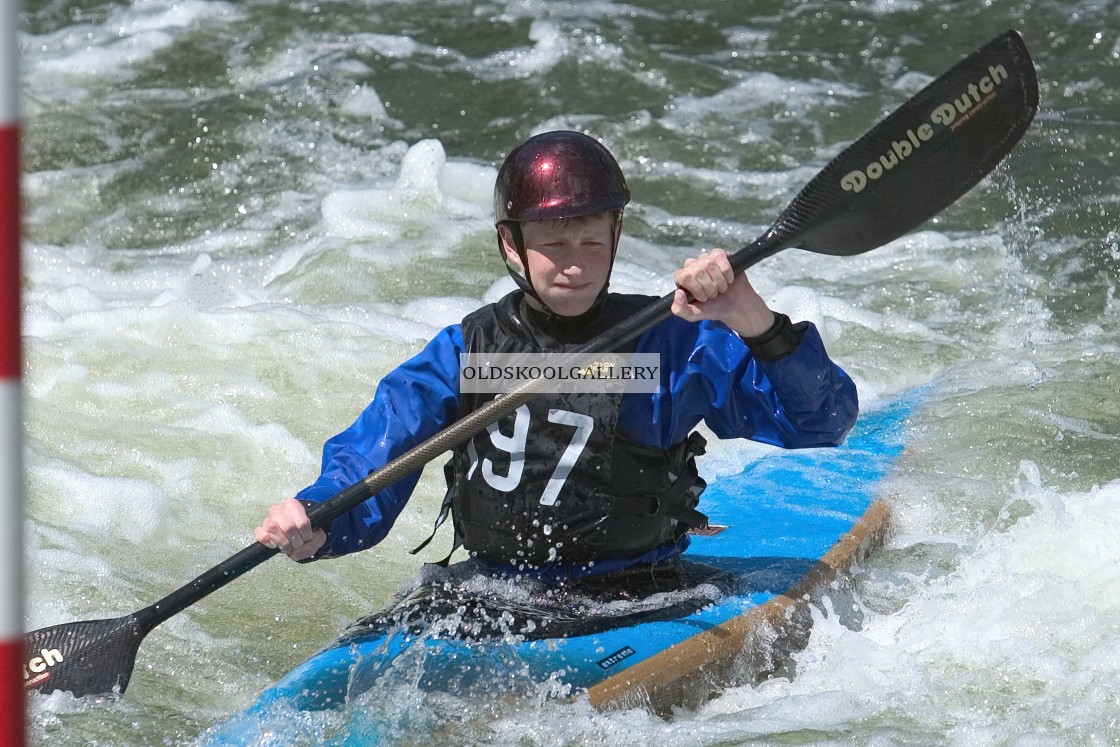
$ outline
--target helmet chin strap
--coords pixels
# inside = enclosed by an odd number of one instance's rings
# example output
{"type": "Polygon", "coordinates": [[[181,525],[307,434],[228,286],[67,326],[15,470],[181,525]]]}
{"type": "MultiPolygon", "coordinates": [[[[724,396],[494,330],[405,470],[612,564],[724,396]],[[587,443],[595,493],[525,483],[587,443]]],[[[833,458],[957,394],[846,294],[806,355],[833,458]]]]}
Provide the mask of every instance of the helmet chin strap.
{"type": "Polygon", "coordinates": [[[545,310],[551,314],[553,313],[539,296],[533,286],[530,278],[524,238],[520,223],[515,221],[510,221],[505,224],[508,228],[521,265],[520,273],[507,258],[502,237],[499,230],[498,242],[502,257],[508,272],[520,289],[527,295],[533,299],[545,310]]]}
{"type": "MultiPolygon", "coordinates": [[[[533,285],[530,275],[524,238],[520,223],[515,221],[509,221],[505,224],[509,228],[512,240],[521,264],[521,272],[518,272],[506,257],[503,240],[499,231],[498,240],[499,248],[507,270],[519,288],[537,303],[550,316],[562,317],[549,307],[539,295],[533,285]]],[[[612,241],[610,261],[606,281],[591,308],[600,306],[608,294],[609,284],[622,231],[622,210],[616,210],[612,215],[612,241]]]]}

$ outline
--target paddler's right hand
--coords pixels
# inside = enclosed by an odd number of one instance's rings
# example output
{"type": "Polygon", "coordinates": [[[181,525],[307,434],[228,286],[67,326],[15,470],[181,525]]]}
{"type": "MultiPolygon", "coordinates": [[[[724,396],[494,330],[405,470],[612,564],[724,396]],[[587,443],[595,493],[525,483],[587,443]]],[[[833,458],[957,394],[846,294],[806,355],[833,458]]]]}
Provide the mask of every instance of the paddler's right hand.
{"type": "Polygon", "coordinates": [[[315,555],[327,540],[326,532],[322,529],[312,530],[304,505],[294,498],[289,498],[270,507],[268,516],[261,525],[254,529],[254,535],[257,541],[268,547],[277,549],[296,561],[306,560],[315,555]]]}

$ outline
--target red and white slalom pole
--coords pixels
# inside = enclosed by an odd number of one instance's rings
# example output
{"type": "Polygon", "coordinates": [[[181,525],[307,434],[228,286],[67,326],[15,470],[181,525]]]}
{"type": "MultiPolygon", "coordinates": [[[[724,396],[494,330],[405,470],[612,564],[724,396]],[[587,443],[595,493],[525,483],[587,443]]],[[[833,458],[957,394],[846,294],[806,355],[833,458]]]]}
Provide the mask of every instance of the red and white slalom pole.
{"type": "Polygon", "coordinates": [[[21,747],[26,743],[26,717],[23,681],[24,650],[23,619],[23,506],[20,287],[20,175],[18,110],[19,86],[17,29],[19,8],[17,0],[0,0],[0,746],[21,747]]]}

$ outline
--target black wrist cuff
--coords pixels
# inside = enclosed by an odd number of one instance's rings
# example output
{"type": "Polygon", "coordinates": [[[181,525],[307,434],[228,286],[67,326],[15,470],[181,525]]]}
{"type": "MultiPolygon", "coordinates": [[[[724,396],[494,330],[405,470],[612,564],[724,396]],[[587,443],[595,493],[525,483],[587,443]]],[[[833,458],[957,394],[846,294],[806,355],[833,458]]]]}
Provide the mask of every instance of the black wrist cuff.
{"type": "Polygon", "coordinates": [[[806,326],[805,323],[793,324],[787,314],[775,313],[775,321],[767,331],[760,335],[752,337],[739,336],[750,347],[752,352],[757,359],[765,361],[774,361],[786,357],[799,346],[806,326]]]}

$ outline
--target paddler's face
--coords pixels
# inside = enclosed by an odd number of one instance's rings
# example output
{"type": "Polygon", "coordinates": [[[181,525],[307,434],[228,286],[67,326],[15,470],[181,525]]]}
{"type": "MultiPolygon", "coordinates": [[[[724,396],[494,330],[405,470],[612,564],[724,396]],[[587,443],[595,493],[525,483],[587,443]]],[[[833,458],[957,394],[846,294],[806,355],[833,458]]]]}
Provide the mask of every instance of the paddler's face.
{"type": "MultiPolygon", "coordinates": [[[[607,282],[610,271],[614,224],[610,212],[595,215],[555,221],[525,222],[521,224],[529,275],[534,289],[547,306],[555,313],[562,316],[576,316],[588,311],[607,282]]],[[[522,264],[508,228],[500,226],[506,258],[519,268],[522,264]]]]}

